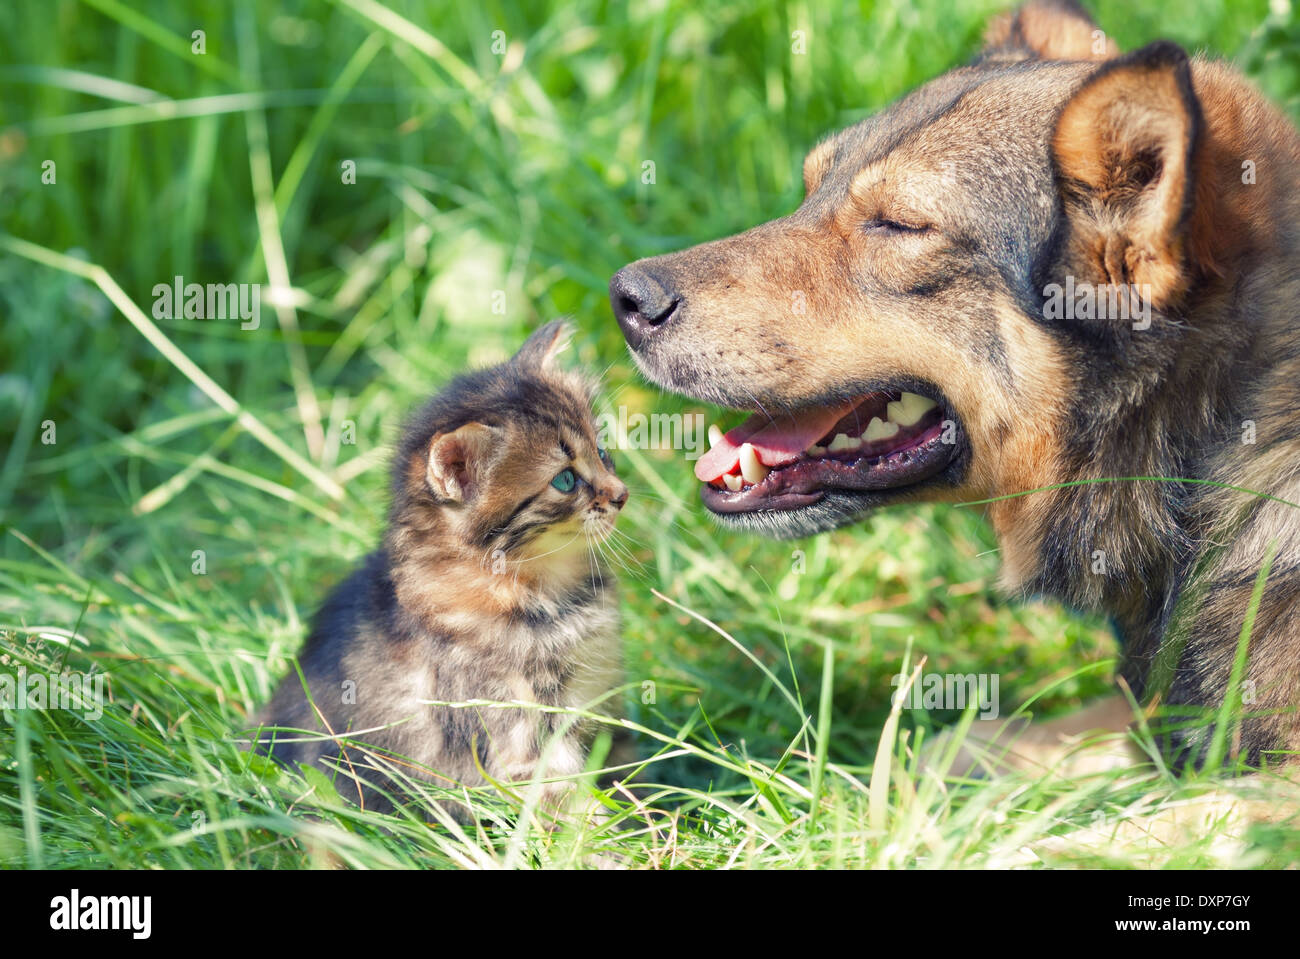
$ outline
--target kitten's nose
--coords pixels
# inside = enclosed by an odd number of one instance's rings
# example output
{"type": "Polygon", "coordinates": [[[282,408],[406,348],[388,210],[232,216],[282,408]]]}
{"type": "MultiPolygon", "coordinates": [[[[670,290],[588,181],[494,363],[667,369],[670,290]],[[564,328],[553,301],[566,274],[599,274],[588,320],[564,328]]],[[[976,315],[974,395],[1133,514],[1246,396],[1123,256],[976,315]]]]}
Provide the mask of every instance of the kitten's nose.
{"type": "Polygon", "coordinates": [[[605,494],[609,501],[610,505],[617,509],[621,509],[628,499],[628,490],[625,484],[618,481],[616,485],[612,485],[606,488],[605,494]]]}

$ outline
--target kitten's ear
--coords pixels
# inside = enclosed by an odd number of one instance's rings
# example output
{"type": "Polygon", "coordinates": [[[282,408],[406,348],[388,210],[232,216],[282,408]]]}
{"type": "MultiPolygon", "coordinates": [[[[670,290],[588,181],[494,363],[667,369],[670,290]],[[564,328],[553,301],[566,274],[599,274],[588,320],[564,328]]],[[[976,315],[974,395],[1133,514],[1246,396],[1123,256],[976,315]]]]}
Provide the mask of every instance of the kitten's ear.
{"type": "Polygon", "coordinates": [[[496,430],[479,422],[470,422],[453,431],[435,435],[429,448],[426,478],[433,491],[444,499],[459,502],[469,502],[477,495],[481,488],[497,443],[496,430]]]}
{"type": "Polygon", "coordinates": [[[519,350],[513,359],[514,363],[528,368],[545,369],[554,365],[555,357],[568,346],[574,332],[573,326],[565,320],[555,320],[545,325],[532,334],[519,350]]]}

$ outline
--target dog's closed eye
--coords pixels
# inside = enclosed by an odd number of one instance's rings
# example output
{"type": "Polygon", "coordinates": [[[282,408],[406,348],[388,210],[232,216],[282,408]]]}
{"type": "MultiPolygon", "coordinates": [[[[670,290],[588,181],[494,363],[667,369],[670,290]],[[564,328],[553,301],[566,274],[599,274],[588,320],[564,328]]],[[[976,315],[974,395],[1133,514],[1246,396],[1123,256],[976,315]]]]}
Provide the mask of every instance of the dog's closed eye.
{"type": "Polygon", "coordinates": [[[930,231],[932,227],[925,225],[913,225],[882,217],[878,217],[867,221],[863,226],[865,232],[882,235],[901,234],[922,234],[930,231]]]}

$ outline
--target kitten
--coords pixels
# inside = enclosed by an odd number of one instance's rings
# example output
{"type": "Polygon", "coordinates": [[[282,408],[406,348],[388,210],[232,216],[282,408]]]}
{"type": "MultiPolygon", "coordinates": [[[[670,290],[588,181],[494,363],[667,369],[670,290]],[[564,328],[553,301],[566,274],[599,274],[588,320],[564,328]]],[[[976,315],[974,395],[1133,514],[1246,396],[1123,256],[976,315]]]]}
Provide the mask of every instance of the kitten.
{"type": "MultiPolygon", "coordinates": [[[[315,707],[309,704],[296,671],[285,679],[260,717],[262,725],[315,730],[365,743],[377,752],[331,740],[296,742],[303,734],[263,735],[264,748],[279,759],[343,769],[335,781],[342,796],[356,795],[367,808],[389,810],[392,804],[372,786],[393,793],[401,788],[381,770],[386,760],[402,774],[444,787],[485,783],[480,767],[496,782],[581,773],[592,724],[535,708],[433,706],[421,702],[483,700],[587,708],[621,682],[621,651],[616,582],[592,541],[608,537],[629,493],[598,440],[591,410],[592,384],[555,366],[555,354],[566,345],[568,328],[559,321],[543,326],[505,364],[460,376],[413,415],[404,428],[392,469],[392,501],[382,546],[330,595],[317,615],[299,662],[315,707]]],[[[542,800],[559,806],[570,783],[546,784],[542,800]]]]}

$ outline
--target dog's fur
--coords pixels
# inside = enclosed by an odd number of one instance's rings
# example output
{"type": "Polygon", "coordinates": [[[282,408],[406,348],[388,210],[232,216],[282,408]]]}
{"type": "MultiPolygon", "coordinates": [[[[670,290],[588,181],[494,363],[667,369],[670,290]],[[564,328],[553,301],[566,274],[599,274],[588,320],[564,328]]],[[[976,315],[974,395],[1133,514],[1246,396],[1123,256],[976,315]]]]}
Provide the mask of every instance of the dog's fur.
{"type": "MultiPolygon", "coordinates": [[[[1247,713],[1231,752],[1253,765],[1300,747],[1300,507],[1300,141],[1294,127],[1230,67],[1160,41],[1124,56],[1073,2],[1039,0],[993,22],[982,56],[933,80],[884,111],[821,142],[803,163],[806,199],[796,212],[741,234],[628,266],[611,281],[611,297],[642,372],[662,386],[707,401],[754,411],[829,404],[876,389],[902,388],[942,397],[961,429],[960,452],[940,475],[916,486],[875,492],[830,491],[805,509],[728,514],[719,521],[783,537],[806,535],[857,521],[878,506],[907,502],[983,500],[1054,487],[987,506],[1001,546],[1003,586],[1112,616],[1125,646],[1124,676],[1139,696],[1203,712],[1223,703],[1254,583],[1269,550],[1276,550],[1249,644],[1247,713]],[[1140,286],[1150,299],[1150,328],[1111,318],[1046,319],[1045,290],[1069,276],[1079,283],[1140,286]],[[1106,479],[1174,476],[1191,482],[1106,479]]],[[[1204,724],[1171,733],[1168,745],[1183,758],[1203,759],[1209,739],[1204,724]]]]}

